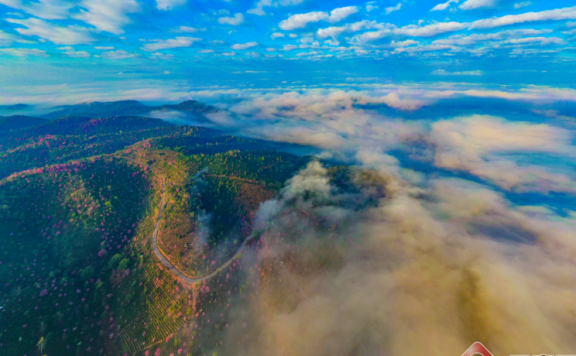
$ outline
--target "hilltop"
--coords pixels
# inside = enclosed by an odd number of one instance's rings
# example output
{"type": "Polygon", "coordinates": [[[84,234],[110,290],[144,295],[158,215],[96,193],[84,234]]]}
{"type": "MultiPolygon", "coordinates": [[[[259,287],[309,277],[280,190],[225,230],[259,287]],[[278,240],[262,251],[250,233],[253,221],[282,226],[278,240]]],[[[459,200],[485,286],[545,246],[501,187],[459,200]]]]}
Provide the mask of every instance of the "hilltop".
{"type": "Polygon", "coordinates": [[[203,114],[217,112],[218,109],[200,102],[192,100],[173,105],[149,106],[134,100],[125,100],[127,101],[103,102],[95,102],[55,107],[53,112],[42,116],[46,119],[53,119],[72,116],[80,116],[92,118],[96,118],[118,116],[146,116],[153,112],[172,111],[178,111],[183,113],[192,115],[197,118],[201,118],[203,114]]]}
{"type": "MultiPolygon", "coordinates": [[[[239,266],[231,260],[252,234],[252,219],[261,203],[276,196],[284,183],[308,162],[309,158],[277,151],[275,143],[236,137],[208,128],[173,125],[165,121],[135,116],[119,116],[96,118],[85,116],[67,116],[59,119],[32,119],[0,138],[0,285],[5,286],[0,292],[0,353],[13,355],[42,353],[49,355],[141,355],[160,348],[175,353],[183,349],[195,354],[217,345],[220,336],[209,327],[201,330],[193,326],[212,320],[218,328],[224,327],[227,300],[244,290],[238,276],[239,266]],[[202,279],[202,283],[191,284],[179,278],[170,267],[189,277],[202,279]],[[189,335],[193,335],[203,343],[190,342],[189,335]],[[157,240],[151,239],[156,228],[157,240]],[[218,291],[224,285],[227,292],[218,291]]],[[[168,110],[213,111],[212,107],[194,102],[162,107],[168,110]]],[[[125,102],[114,107],[143,108],[137,102],[125,102]]],[[[100,110],[107,105],[92,105],[100,110]]]]}

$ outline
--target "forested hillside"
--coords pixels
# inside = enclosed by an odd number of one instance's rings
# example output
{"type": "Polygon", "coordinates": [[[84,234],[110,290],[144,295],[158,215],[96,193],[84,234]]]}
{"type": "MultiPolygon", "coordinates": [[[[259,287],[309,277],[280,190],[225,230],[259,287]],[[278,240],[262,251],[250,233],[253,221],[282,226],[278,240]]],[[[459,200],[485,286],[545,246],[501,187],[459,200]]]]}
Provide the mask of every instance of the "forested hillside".
{"type": "Polygon", "coordinates": [[[214,287],[226,285],[226,291],[237,293],[243,289],[233,274],[240,266],[227,264],[251,234],[254,214],[261,203],[276,196],[283,183],[308,162],[308,158],[265,149],[273,144],[225,135],[221,132],[204,128],[175,126],[160,120],[136,117],[114,117],[104,118],[66,117],[32,126],[16,128],[0,139],[0,344],[1,355],[138,355],[180,353],[195,354],[218,344],[218,320],[224,322],[225,316],[221,309],[225,292],[214,287]],[[186,282],[209,275],[223,265],[228,271],[197,283],[186,282]],[[199,323],[212,323],[214,327],[198,328],[199,323]],[[192,342],[194,334],[203,341],[200,345],[192,342]],[[169,268],[176,268],[186,279],[174,274],[169,268]],[[158,231],[157,246],[152,238],[156,227],[158,231]],[[221,317],[206,317],[217,310],[221,317]]]}

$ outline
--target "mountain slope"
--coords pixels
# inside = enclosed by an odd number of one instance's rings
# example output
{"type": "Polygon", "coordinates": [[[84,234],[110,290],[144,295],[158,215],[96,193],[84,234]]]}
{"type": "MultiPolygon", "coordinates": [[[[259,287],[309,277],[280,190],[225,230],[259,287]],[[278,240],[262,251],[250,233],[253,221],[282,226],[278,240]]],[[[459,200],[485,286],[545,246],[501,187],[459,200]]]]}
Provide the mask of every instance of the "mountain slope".
{"type": "Polygon", "coordinates": [[[223,135],[220,131],[197,127],[178,127],[159,120],[136,117],[114,117],[102,119],[69,117],[47,122],[43,125],[16,130],[10,138],[0,138],[0,196],[0,285],[4,286],[0,291],[0,354],[14,355],[35,354],[42,348],[42,355],[141,355],[161,349],[163,354],[191,352],[202,345],[187,341],[192,334],[208,346],[219,333],[192,327],[209,316],[221,329],[224,318],[213,316],[228,298],[206,292],[217,284],[233,291],[240,290],[237,265],[233,263],[218,275],[198,285],[185,285],[160,262],[153,251],[151,236],[157,222],[162,194],[162,180],[166,180],[167,205],[160,224],[157,246],[172,263],[188,274],[201,276],[211,273],[233,256],[251,231],[251,221],[260,204],[274,196],[290,176],[307,162],[308,158],[261,149],[275,146],[265,142],[223,135]]]}
{"type": "Polygon", "coordinates": [[[34,117],[19,115],[14,115],[12,116],[8,116],[6,117],[0,116],[0,137],[10,135],[13,131],[33,126],[41,125],[47,122],[45,119],[34,117]]]}
{"type": "Polygon", "coordinates": [[[15,172],[51,164],[66,162],[70,160],[105,154],[110,154],[143,140],[158,137],[170,137],[187,133],[193,136],[209,137],[220,134],[219,131],[203,128],[178,127],[161,120],[136,117],[114,117],[102,119],[92,119],[84,117],[67,117],[56,120],[51,120],[42,125],[16,131],[9,137],[0,137],[0,159],[4,162],[0,166],[0,178],[6,177],[15,172]]]}

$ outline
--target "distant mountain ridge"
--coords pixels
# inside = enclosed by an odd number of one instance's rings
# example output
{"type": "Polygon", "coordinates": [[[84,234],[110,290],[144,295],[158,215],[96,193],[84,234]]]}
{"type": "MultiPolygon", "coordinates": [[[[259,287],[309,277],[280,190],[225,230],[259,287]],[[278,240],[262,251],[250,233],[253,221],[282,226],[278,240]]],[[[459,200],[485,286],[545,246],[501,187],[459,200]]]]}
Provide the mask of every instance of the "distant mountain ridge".
{"type": "Polygon", "coordinates": [[[13,105],[0,105],[0,110],[5,111],[19,111],[26,110],[32,107],[31,105],[23,104],[15,104],[13,105]]]}
{"type": "Polygon", "coordinates": [[[188,114],[200,119],[206,114],[219,111],[215,107],[193,100],[185,101],[181,103],[172,105],[172,104],[157,106],[149,106],[134,100],[124,100],[126,101],[104,102],[95,102],[55,107],[56,111],[50,113],[42,116],[47,119],[54,119],[72,116],[80,116],[94,118],[100,118],[116,116],[145,116],[155,111],[177,111],[188,114]]]}

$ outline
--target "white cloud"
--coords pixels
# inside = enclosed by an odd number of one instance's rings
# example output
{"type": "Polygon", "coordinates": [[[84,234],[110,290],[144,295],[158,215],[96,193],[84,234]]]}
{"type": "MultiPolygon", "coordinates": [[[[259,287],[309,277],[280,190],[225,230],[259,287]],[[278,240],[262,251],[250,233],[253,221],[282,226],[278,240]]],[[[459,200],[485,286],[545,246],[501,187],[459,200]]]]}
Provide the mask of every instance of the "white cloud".
{"type": "Polygon", "coordinates": [[[156,58],[164,60],[172,60],[174,59],[174,55],[170,54],[166,54],[159,52],[157,52],[152,54],[153,58],[156,58]]]}
{"type": "Polygon", "coordinates": [[[76,51],[73,47],[69,46],[65,46],[65,47],[58,48],[59,50],[63,50],[66,55],[70,57],[77,58],[85,58],[90,57],[90,53],[89,53],[85,51],[76,51]]]}
{"type": "Polygon", "coordinates": [[[526,37],[528,38],[513,39],[506,41],[507,43],[514,44],[524,44],[537,43],[541,45],[556,44],[563,44],[566,42],[562,39],[557,37],[526,37]]]}
{"type": "Polygon", "coordinates": [[[437,35],[442,33],[449,32],[458,31],[463,29],[467,27],[467,24],[463,23],[455,22],[441,22],[423,26],[410,25],[399,28],[394,31],[395,34],[420,37],[428,37],[437,35]]]}
{"type": "Polygon", "coordinates": [[[391,41],[391,43],[387,46],[394,48],[411,46],[412,45],[419,44],[419,42],[409,39],[408,40],[400,41],[391,41]]]}
{"type": "Polygon", "coordinates": [[[25,20],[15,19],[5,19],[9,22],[18,24],[27,27],[25,28],[15,28],[16,31],[23,35],[30,36],[37,36],[57,44],[72,45],[88,43],[92,42],[93,38],[89,34],[87,29],[85,28],[75,26],[61,27],[36,18],[23,19],[25,20]]]}
{"type": "Polygon", "coordinates": [[[216,52],[212,49],[201,49],[203,50],[199,50],[198,53],[207,54],[216,52]]]}
{"type": "Polygon", "coordinates": [[[114,50],[114,47],[110,46],[98,46],[96,47],[95,48],[95,49],[100,50],[114,50]]]}
{"type": "Polygon", "coordinates": [[[417,37],[429,37],[448,32],[458,31],[466,28],[469,24],[456,22],[439,22],[424,26],[414,25],[409,25],[399,28],[390,24],[380,25],[381,29],[378,31],[366,32],[354,38],[360,43],[379,39],[393,35],[399,35],[417,37]]]}
{"type": "Polygon", "coordinates": [[[185,37],[176,37],[175,39],[157,40],[152,40],[152,43],[145,44],[142,48],[142,50],[147,51],[156,51],[165,49],[186,47],[190,47],[194,42],[201,41],[201,38],[185,37]]]}
{"type": "Polygon", "coordinates": [[[330,16],[325,12],[321,12],[317,11],[303,14],[298,14],[290,16],[289,18],[280,22],[279,27],[282,29],[287,31],[306,27],[306,24],[316,22],[323,20],[327,20],[330,16]]]}
{"type": "Polygon", "coordinates": [[[244,21],[244,17],[242,13],[236,13],[234,17],[222,17],[217,20],[221,24],[226,24],[230,25],[235,26],[242,24],[244,21]]]}
{"type": "Polygon", "coordinates": [[[114,0],[83,0],[80,5],[80,6],[88,10],[80,10],[80,13],[75,16],[76,19],[83,21],[95,27],[99,30],[109,32],[117,35],[124,33],[123,27],[131,22],[127,14],[130,13],[134,13],[140,11],[140,5],[134,0],[124,0],[120,1],[114,0]]]}
{"type": "Polygon", "coordinates": [[[282,33],[276,32],[272,34],[271,37],[273,39],[284,37],[286,36],[282,33]]]}
{"type": "Polygon", "coordinates": [[[222,55],[227,56],[235,56],[236,54],[236,52],[231,51],[233,52],[228,52],[222,53],[222,55]]]}
{"type": "Polygon", "coordinates": [[[266,15],[266,12],[264,11],[264,7],[276,7],[296,5],[300,4],[305,0],[260,0],[256,3],[256,7],[247,11],[247,12],[255,15],[262,16],[266,15]]]}
{"type": "Polygon", "coordinates": [[[36,49],[18,48],[6,48],[4,49],[0,49],[0,53],[3,53],[19,57],[36,56],[40,56],[44,57],[46,56],[46,52],[41,50],[36,49]]]}
{"type": "Polygon", "coordinates": [[[232,49],[237,50],[243,50],[257,46],[259,44],[256,42],[248,42],[250,43],[239,44],[235,44],[231,46],[232,49]]]}
{"type": "Polygon", "coordinates": [[[122,59],[133,58],[137,56],[138,55],[134,54],[128,52],[124,50],[118,50],[114,51],[104,52],[102,55],[103,58],[110,59],[122,59]]]}
{"type": "Polygon", "coordinates": [[[513,7],[516,9],[517,9],[529,6],[533,4],[531,1],[525,1],[523,2],[515,3],[513,7]]]}
{"type": "Polygon", "coordinates": [[[198,31],[198,29],[191,27],[185,26],[181,26],[177,29],[181,32],[184,32],[193,33],[198,31]]]}
{"type": "Polygon", "coordinates": [[[162,10],[169,10],[173,9],[178,6],[180,6],[186,3],[186,0],[156,0],[157,5],[157,9],[162,10]]]}
{"type": "Polygon", "coordinates": [[[6,46],[12,44],[14,40],[14,36],[5,32],[1,31],[0,32],[0,46],[6,46]]]}
{"type": "Polygon", "coordinates": [[[333,26],[323,29],[319,29],[316,34],[318,38],[324,38],[333,37],[333,38],[337,37],[343,33],[348,32],[357,32],[364,29],[377,28],[381,26],[374,21],[370,21],[364,20],[355,23],[349,24],[342,26],[333,26]]]}
{"type": "Polygon", "coordinates": [[[60,19],[64,19],[68,17],[69,9],[73,7],[73,4],[61,1],[62,0],[41,0],[38,2],[28,2],[24,3],[20,0],[0,0],[0,3],[13,8],[23,11],[36,17],[49,20],[60,19]]]}
{"type": "Polygon", "coordinates": [[[256,8],[247,10],[247,13],[253,14],[259,16],[265,16],[266,14],[267,13],[263,10],[263,6],[257,6],[256,8]]]}
{"type": "Polygon", "coordinates": [[[400,47],[395,49],[393,53],[409,53],[430,52],[439,51],[449,49],[453,48],[452,47],[447,45],[429,44],[430,45],[422,45],[411,47],[400,47]]]}
{"type": "Polygon", "coordinates": [[[385,8],[385,11],[386,15],[387,15],[393,12],[400,10],[402,6],[402,3],[398,3],[396,6],[388,7],[385,8]]]}
{"type": "Polygon", "coordinates": [[[460,9],[465,10],[469,10],[483,8],[490,8],[495,6],[496,2],[496,0],[466,0],[463,4],[459,6],[460,9]]]}
{"type": "Polygon", "coordinates": [[[355,6],[349,6],[347,7],[337,8],[331,11],[328,21],[332,23],[338,22],[345,19],[351,15],[357,13],[359,9],[355,6]]]}
{"type": "Polygon", "coordinates": [[[475,115],[467,118],[445,121],[434,122],[431,136],[437,145],[435,164],[440,167],[468,171],[473,174],[491,181],[505,189],[513,190],[560,191],[572,192],[576,191],[571,182],[570,178],[562,174],[549,173],[542,166],[519,166],[512,160],[498,154],[519,152],[528,153],[545,153],[563,155],[573,155],[573,146],[571,146],[571,133],[563,129],[547,125],[511,122],[495,117],[475,115]]]}
{"type": "Polygon", "coordinates": [[[8,46],[12,45],[13,42],[26,43],[31,43],[33,42],[22,39],[18,36],[13,35],[2,31],[0,29],[0,46],[8,46]]]}
{"type": "Polygon", "coordinates": [[[412,111],[420,108],[424,105],[423,101],[406,98],[401,98],[398,92],[393,92],[381,97],[368,97],[358,98],[357,102],[363,104],[373,103],[371,104],[383,103],[391,107],[396,109],[408,111],[412,111]]]}
{"type": "Polygon", "coordinates": [[[478,42],[495,41],[499,41],[507,39],[520,38],[524,36],[531,35],[529,36],[539,35],[551,32],[551,30],[518,29],[516,30],[509,30],[492,33],[464,35],[462,34],[450,36],[450,37],[433,41],[433,44],[441,44],[453,46],[457,45],[460,46],[468,46],[476,44],[478,42]]]}
{"type": "Polygon", "coordinates": [[[551,10],[547,10],[538,12],[531,12],[515,15],[508,15],[500,17],[495,17],[488,19],[479,20],[472,22],[470,29],[484,29],[529,22],[559,20],[576,19],[576,6],[574,7],[570,7],[551,10]]]}
{"type": "Polygon", "coordinates": [[[481,76],[483,73],[479,70],[467,71],[453,72],[449,72],[443,69],[439,69],[432,72],[433,75],[455,75],[474,76],[481,76]]]}
{"type": "Polygon", "coordinates": [[[327,21],[333,23],[338,22],[359,11],[356,6],[347,6],[349,7],[338,8],[331,11],[330,14],[322,11],[317,11],[301,14],[292,15],[287,19],[280,22],[279,27],[282,29],[287,31],[306,27],[309,23],[313,23],[321,21],[327,21]]]}
{"type": "Polygon", "coordinates": [[[431,11],[441,11],[447,9],[450,5],[452,3],[457,3],[460,1],[458,0],[448,0],[447,2],[439,4],[432,8],[431,11]]]}

